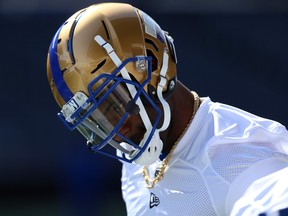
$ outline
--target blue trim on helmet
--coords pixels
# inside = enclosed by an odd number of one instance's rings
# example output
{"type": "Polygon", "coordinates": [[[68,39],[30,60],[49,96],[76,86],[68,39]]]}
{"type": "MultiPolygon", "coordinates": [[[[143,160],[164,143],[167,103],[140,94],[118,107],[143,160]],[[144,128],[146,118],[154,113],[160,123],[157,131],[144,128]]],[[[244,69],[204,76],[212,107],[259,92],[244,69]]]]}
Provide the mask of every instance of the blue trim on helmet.
{"type": "Polygon", "coordinates": [[[68,42],[68,52],[69,52],[72,63],[73,64],[75,64],[75,59],[73,49],[73,42],[75,29],[77,24],[81,17],[84,13],[87,10],[85,9],[81,11],[76,17],[71,27],[69,34],[69,38],[67,44],[68,42]]]}
{"type": "MultiPolygon", "coordinates": [[[[66,83],[63,76],[63,73],[60,67],[58,57],[58,53],[57,48],[59,35],[62,29],[62,27],[67,23],[65,22],[58,30],[53,38],[51,43],[49,52],[50,58],[50,67],[53,79],[56,87],[60,95],[64,100],[66,102],[68,102],[74,95],[69,88],[66,83]]],[[[72,63],[73,64],[75,64],[75,60],[72,47],[73,43],[73,37],[75,29],[76,26],[79,20],[85,11],[85,9],[79,13],[74,21],[70,30],[68,44],[68,51],[70,55],[72,63]]]]}
{"type": "Polygon", "coordinates": [[[49,52],[50,58],[50,68],[54,82],[59,94],[63,98],[65,102],[68,102],[74,95],[69,88],[66,83],[64,79],[62,71],[59,64],[58,57],[57,46],[58,42],[58,38],[61,30],[63,26],[61,26],[56,33],[51,43],[49,52]]]}

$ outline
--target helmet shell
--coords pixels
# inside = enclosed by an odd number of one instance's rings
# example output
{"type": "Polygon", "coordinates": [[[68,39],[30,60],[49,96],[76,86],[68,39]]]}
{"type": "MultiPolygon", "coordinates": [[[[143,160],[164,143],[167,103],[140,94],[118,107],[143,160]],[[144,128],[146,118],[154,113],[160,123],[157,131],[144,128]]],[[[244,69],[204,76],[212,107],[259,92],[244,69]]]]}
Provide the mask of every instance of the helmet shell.
{"type": "MultiPolygon", "coordinates": [[[[110,58],[105,49],[98,44],[94,39],[95,35],[99,35],[112,46],[119,58],[123,61],[128,58],[141,55],[148,56],[152,56],[152,75],[149,84],[145,86],[145,91],[151,95],[151,90],[156,89],[159,81],[159,77],[163,59],[163,54],[164,50],[168,50],[169,58],[168,69],[166,74],[167,84],[162,91],[169,92],[169,81],[176,79],[176,57],[173,42],[165,31],[161,30],[159,26],[152,18],[142,11],[128,4],[120,3],[103,3],[93,5],[77,12],[70,17],[60,28],[54,38],[57,42],[57,64],[59,65],[64,81],[69,89],[74,94],[80,91],[88,95],[87,87],[89,83],[99,75],[103,73],[111,74],[117,68],[110,58]]],[[[59,89],[57,86],[62,84],[54,81],[52,64],[56,64],[50,58],[50,52],[48,52],[47,63],[47,75],[51,88],[53,94],[58,104],[62,107],[70,98],[63,98],[63,88],[59,89]]],[[[136,68],[135,64],[127,64],[126,68],[135,80],[140,83],[147,78],[147,72],[141,72],[136,68]]]]}

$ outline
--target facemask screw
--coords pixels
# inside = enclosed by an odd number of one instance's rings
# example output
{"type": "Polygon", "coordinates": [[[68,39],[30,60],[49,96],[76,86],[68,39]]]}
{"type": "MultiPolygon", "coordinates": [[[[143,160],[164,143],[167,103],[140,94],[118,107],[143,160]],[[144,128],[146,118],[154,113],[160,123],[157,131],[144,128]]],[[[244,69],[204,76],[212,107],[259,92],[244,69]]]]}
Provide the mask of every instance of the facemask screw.
{"type": "Polygon", "coordinates": [[[169,90],[173,90],[175,87],[175,82],[176,81],[172,80],[169,85],[169,90]]]}
{"type": "Polygon", "coordinates": [[[138,72],[142,72],[146,71],[146,61],[143,59],[139,59],[141,60],[136,61],[136,69],[138,72]]]}

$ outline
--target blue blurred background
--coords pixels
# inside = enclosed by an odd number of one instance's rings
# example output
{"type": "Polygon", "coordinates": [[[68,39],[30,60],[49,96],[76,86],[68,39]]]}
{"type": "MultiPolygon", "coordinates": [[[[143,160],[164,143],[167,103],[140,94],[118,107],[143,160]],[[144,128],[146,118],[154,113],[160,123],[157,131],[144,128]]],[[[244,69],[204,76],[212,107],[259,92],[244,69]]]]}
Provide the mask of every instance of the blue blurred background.
{"type": "MultiPolygon", "coordinates": [[[[51,40],[58,27],[71,15],[79,9],[101,1],[81,0],[0,0],[0,43],[1,41],[0,64],[1,79],[0,152],[0,214],[5,216],[28,215],[54,216],[103,215],[121,216],[126,214],[120,191],[120,181],[121,167],[118,161],[91,153],[85,146],[85,142],[78,132],[69,132],[56,116],[59,109],[51,93],[46,77],[46,55],[51,40]]],[[[178,59],[178,78],[190,88],[196,91],[202,96],[210,96],[212,100],[222,102],[236,106],[256,114],[276,120],[288,127],[287,105],[288,39],[288,1],[282,0],[267,1],[263,0],[220,0],[216,1],[184,0],[133,0],[119,2],[128,2],[150,14],[174,38],[178,59]]]]}

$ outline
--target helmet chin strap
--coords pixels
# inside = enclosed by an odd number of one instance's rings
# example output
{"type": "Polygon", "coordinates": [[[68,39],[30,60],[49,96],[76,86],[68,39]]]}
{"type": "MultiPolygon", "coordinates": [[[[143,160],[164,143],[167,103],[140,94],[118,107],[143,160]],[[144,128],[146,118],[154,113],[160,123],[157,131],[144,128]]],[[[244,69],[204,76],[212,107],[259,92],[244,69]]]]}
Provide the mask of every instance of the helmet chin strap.
{"type": "MultiPolygon", "coordinates": [[[[169,57],[167,51],[165,50],[163,54],[163,60],[162,67],[160,73],[160,77],[159,75],[160,80],[157,87],[157,95],[159,100],[163,107],[164,116],[164,120],[161,128],[160,129],[156,129],[151,140],[149,144],[145,150],[141,155],[140,157],[135,160],[135,163],[142,165],[149,165],[155,162],[159,157],[163,148],[163,142],[160,137],[159,133],[167,129],[170,123],[171,117],[171,112],[170,107],[166,100],[163,97],[163,89],[167,82],[167,79],[165,78],[167,71],[168,67],[168,63],[169,57]]],[[[144,139],[141,142],[146,140],[144,135],[144,139]]]]}
{"type": "Polygon", "coordinates": [[[167,52],[167,50],[164,50],[163,56],[163,60],[162,67],[160,73],[160,77],[159,75],[160,80],[157,87],[157,95],[159,100],[163,107],[164,116],[164,120],[162,126],[159,130],[159,132],[163,131],[167,129],[170,123],[171,117],[171,112],[170,107],[166,100],[163,97],[163,89],[165,86],[167,82],[166,75],[168,68],[168,64],[169,56],[167,52]]]}
{"type": "MultiPolygon", "coordinates": [[[[116,66],[118,67],[123,63],[115,52],[112,46],[107,42],[99,35],[98,35],[94,38],[97,43],[104,48],[111,59],[116,66]]],[[[138,98],[136,102],[140,109],[140,111],[139,113],[143,121],[144,125],[147,131],[150,128],[152,128],[152,125],[149,118],[147,113],[142,102],[140,98],[138,98]]],[[[128,90],[133,98],[134,98],[137,92],[136,87],[130,84],[126,84],[128,90]]],[[[120,72],[123,77],[124,78],[128,80],[132,80],[126,68],[124,66],[120,71],[120,72]]]]}
{"type": "MultiPolygon", "coordinates": [[[[155,162],[159,157],[163,148],[163,143],[160,137],[159,132],[166,130],[170,123],[171,113],[169,105],[163,97],[163,89],[167,82],[166,75],[168,67],[168,61],[169,57],[166,49],[163,54],[163,60],[162,67],[160,73],[160,80],[157,87],[157,95],[163,107],[164,113],[164,119],[162,127],[160,129],[156,129],[154,134],[150,141],[145,150],[134,162],[141,165],[149,165],[155,162]]],[[[139,145],[142,148],[149,136],[152,129],[152,125],[149,118],[144,106],[140,98],[138,98],[136,102],[140,109],[139,113],[143,121],[146,131],[143,138],[139,145]]],[[[104,48],[111,59],[118,68],[122,63],[122,62],[118,56],[115,52],[112,46],[107,42],[98,34],[94,39],[100,46],[104,48]]],[[[134,85],[126,84],[127,88],[133,98],[136,95],[137,91],[134,85]]],[[[128,72],[124,66],[120,71],[120,72],[124,79],[132,80],[128,72]]],[[[129,157],[133,158],[140,151],[136,149],[130,153],[129,157]]],[[[126,143],[121,143],[122,145],[126,143]]]]}

